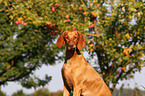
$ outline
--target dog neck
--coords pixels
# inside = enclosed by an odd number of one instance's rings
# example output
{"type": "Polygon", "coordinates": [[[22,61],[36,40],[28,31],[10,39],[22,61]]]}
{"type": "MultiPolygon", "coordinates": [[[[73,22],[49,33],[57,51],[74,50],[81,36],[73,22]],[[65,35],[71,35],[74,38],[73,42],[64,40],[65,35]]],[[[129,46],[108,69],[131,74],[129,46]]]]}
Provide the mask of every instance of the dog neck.
{"type": "Polygon", "coordinates": [[[68,49],[67,47],[66,52],[65,62],[68,62],[66,61],[74,57],[75,56],[80,55],[80,52],[78,48],[76,48],[73,50],[68,50],[68,49]]]}

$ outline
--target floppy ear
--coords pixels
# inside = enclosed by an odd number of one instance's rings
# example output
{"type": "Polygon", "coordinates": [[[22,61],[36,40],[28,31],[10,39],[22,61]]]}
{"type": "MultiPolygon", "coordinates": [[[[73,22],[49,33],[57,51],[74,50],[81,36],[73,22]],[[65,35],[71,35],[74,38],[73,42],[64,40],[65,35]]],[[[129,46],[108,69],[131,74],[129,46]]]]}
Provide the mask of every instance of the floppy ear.
{"type": "Polygon", "coordinates": [[[61,48],[60,47],[64,44],[64,31],[58,38],[56,43],[57,47],[61,48]]]}
{"type": "Polygon", "coordinates": [[[78,41],[77,48],[80,50],[85,47],[86,43],[85,37],[84,37],[82,33],[78,31],[79,36],[78,41]]]}

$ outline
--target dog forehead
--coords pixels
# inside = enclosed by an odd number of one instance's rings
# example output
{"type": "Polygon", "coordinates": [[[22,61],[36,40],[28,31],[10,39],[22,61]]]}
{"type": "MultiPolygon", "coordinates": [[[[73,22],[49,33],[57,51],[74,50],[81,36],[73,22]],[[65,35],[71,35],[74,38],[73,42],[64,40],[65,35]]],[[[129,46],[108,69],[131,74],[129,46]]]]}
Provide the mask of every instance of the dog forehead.
{"type": "Polygon", "coordinates": [[[65,32],[66,34],[64,35],[71,37],[78,36],[78,32],[76,31],[67,31],[65,32]]]}

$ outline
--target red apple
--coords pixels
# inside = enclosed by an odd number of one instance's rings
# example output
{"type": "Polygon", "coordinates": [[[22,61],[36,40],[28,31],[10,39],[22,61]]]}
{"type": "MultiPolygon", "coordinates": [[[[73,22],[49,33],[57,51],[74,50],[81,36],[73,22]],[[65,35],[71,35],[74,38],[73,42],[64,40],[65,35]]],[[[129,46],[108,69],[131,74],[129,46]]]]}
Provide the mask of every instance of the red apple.
{"type": "Polygon", "coordinates": [[[55,12],[55,7],[53,7],[51,8],[52,12],[55,12]]]}
{"type": "Polygon", "coordinates": [[[19,24],[21,23],[21,20],[18,20],[19,24]]]}
{"type": "Polygon", "coordinates": [[[93,17],[97,17],[97,15],[95,14],[93,14],[93,17]]]}
{"type": "Polygon", "coordinates": [[[56,33],[58,33],[58,30],[53,31],[56,33]]]}
{"type": "Polygon", "coordinates": [[[75,30],[75,27],[73,27],[72,30],[75,30]]]}
{"type": "Polygon", "coordinates": [[[14,23],[17,25],[21,23],[21,20],[18,20],[14,23]]]}
{"type": "Polygon", "coordinates": [[[55,6],[58,7],[60,5],[57,3],[55,3],[55,6]]]}
{"type": "Polygon", "coordinates": [[[126,49],[125,48],[123,52],[125,55],[129,55],[129,49],[127,48],[126,49]]]}
{"type": "Polygon", "coordinates": [[[77,8],[81,11],[82,9],[82,7],[77,8]]]}
{"type": "Polygon", "coordinates": [[[27,22],[26,24],[23,20],[22,23],[22,25],[26,26],[27,24],[27,22]]]}
{"type": "Polygon", "coordinates": [[[70,19],[67,19],[67,22],[70,22],[70,19]]]}
{"type": "Polygon", "coordinates": [[[23,25],[26,26],[28,24],[24,22],[23,25]]]}
{"type": "Polygon", "coordinates": [[[126,51],[124,51],[122,52],[126,55],[128,55],[130,54],[126,51]]]}
{"type": "Polygon", "coordinates": [[[99,4],[96,5],[97,7],[101,5],[99,4]]]}
{"type": "Polygon", "coordinates": [[[55,34],[56,33],[52,33],[53,37],[55,34]]]}
{"type": "Polygon", "coordinates": [[[94,24],[92,24],[88,27],[90,28],[94,28],[94,24]]]}
{"type": "Polygon", "coordinates": [[[129,48],[124,49],[127,51],[129,51],[129,48]]]}
{"type": "Polygon", "coordinates": [[[18,25],[19,23],[19,21],[15,21],[15,24],[18,25]]]}
{"type": "Polygon", "coordinates": [[[52,24],[48,26],[49,28],[53,27],[53,25],[52,24]]]}
{"type": "Polygon", "coordinates": [[[125,71],[125,67],[121,67],[121,70],[125,71]]]}
{"type": "Polygon", "coordinates": [[[92,49],[91,47],[90,51],[94,51],[93,47],[92,49]]]}

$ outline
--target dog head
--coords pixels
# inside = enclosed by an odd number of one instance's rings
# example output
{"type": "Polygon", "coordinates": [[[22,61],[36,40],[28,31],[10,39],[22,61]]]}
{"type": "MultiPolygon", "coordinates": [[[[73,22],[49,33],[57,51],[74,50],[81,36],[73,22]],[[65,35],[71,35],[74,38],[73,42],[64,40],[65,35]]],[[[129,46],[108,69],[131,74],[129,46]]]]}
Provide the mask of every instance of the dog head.
{"type": "Polygon", "coordinates": [[[64,32],[58,37],[56,45],[60,48],[64,43],[65,43],[68,50],[73,50],[77,48],[80,50],[85,47],[86,43],[85,38],[82,33],[81,33],[78,31],[66,31],[64,32]]]}

